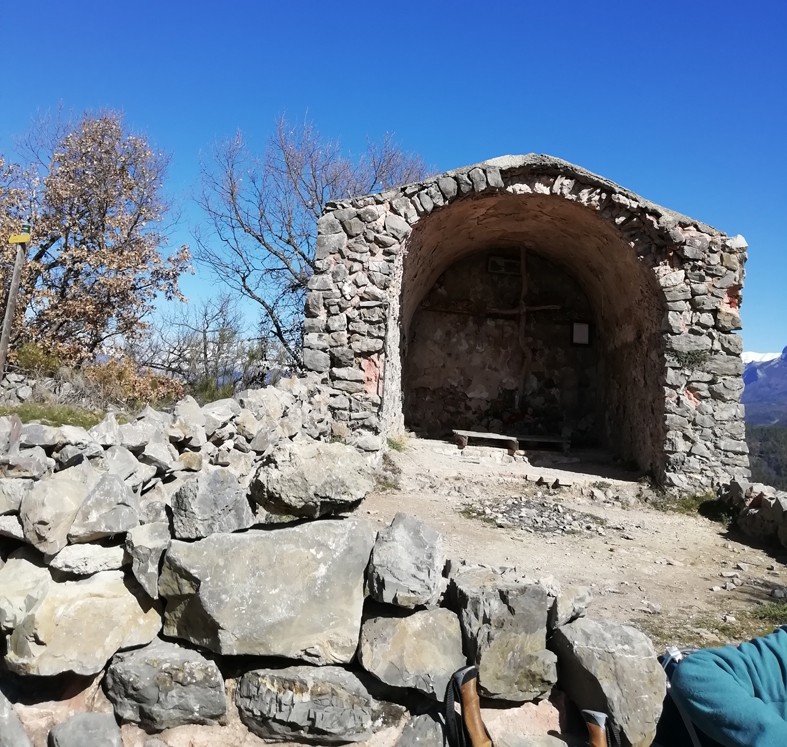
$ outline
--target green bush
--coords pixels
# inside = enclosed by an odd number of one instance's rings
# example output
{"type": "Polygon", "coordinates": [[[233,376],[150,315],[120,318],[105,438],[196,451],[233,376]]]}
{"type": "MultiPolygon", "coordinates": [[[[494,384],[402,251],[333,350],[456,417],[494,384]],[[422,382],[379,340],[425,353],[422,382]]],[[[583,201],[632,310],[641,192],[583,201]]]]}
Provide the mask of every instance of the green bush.
{"type": "Polygon", "coordinates": [[[27,342],[22,345],[13,352],[11,356],[16,365],[25,372],[38,376],[51,376],[60,368],[61,362],[57,355],[44,350],[41,346],[33,342],[27,342]]]}

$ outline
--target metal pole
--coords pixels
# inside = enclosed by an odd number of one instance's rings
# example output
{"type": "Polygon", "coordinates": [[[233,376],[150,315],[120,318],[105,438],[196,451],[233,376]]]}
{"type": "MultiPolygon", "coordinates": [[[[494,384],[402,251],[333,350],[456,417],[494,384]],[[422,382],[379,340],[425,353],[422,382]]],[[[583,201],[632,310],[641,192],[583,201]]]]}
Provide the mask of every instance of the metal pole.
{"type": "Polygon", "coordinates": [[[5,313],[0,341],[0,379],[4,375],[7,355],[11,332],[16,309],[18,291],[21,279],[21,273],[27,249],[27,243],[18,243],[13,273],[7,297],[5,313]]]}

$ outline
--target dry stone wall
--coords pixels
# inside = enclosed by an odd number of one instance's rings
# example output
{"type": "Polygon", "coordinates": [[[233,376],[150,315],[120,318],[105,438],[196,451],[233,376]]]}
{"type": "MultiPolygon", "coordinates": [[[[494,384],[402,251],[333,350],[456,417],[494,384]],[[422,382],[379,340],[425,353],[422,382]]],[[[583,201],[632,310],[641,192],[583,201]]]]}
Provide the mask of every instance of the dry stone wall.
{"type": "Polygon", "coordinates": [[[551,157],[533,155],[495,159],[377,195],[329,204],[318,224],[315,273],[309,284],[304,331],[304,362],[324,379],[336,435],[371,453],[382,448],[385,437],[403,430],[402,361],[407,354],[403,344],[417,307],[443,271],[466,253],[486,249],[495,241],[529,246],[546,257],[553,251],[583,284],[594,306],[603,343],[606,434],[609,445],[623,457],[632,459],[667,485],[687,492],[749,474],[743,421],[740,310],[747,242],[740,236],[730,237],[704,224],[661,207],[583,169],[551,157]]]}
{"type": "Polygon", "coordinates": [[[352,512],[374,484],[367,458],[349,445],[327,442],[327,407],[313,376],[201,406],[188,397],[167,414],[148,408],[133,422],[119,423],[112,414],[91,430],[20,423],[16,417],[0,418],[0,650],[0,742],[17,746],[123,744],[127,747],[258,744],[257,739],[327,745],[368,741],[386,729],[396,745],[443,744],[440,730],[422,714],[436,710],[452,673],[470,663],[479,665],[481,694],[500,703],[520,745],[529,745],[511,704],[533,703],[531,711],[553,713],[551,729],[559,727],[558,710],[546,700],[560,689],[559,668],[584,672],[572,695],[577,706],[606,707],[623,725],[629,744],[649,745],[664,695],[664,680],[649,639],[632,628],[587,621],[588,589],[559,587],[552,579],[533,579],[516,570],[473,566],[446,559],[441,535],[422,521],[400,514],[381,532],[352,512]],[[636,680],[637,702],[626,703],[624,693],[636,680]],[[582,645],[597,652],[586,668],[582,645]],[[554,649],[558,630],[567,643],[554,649]],[[631,683],[620,675],[629,666],[631,683]]]}

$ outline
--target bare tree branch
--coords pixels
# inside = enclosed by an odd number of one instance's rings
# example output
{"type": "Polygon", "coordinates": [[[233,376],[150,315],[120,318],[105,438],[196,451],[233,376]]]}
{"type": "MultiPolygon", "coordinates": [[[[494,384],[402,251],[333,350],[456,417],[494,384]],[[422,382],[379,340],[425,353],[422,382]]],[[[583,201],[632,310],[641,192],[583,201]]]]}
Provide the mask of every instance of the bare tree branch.
{"type": "Polygon", "coordinates": [[[314,271],[314,246],[316,238],[316,223],[327,201],[365,194],[424,178],[427,171],[421,158],[402,152],[389,134],[378,144],[369,143],[366,152],[356,161],[344,156],[338,143],[324,140],[309,121],[293,127],[282,116],[261,157],[249,153],[240,134],[216,149],[211,162],[203,165],[200,204],[207,218],[208,230],[196,233],[196,258],[229,288],[259,305],[263,327],[277,340],[294,365],[301,367],[302,319],[307,283],[314,271]]]}

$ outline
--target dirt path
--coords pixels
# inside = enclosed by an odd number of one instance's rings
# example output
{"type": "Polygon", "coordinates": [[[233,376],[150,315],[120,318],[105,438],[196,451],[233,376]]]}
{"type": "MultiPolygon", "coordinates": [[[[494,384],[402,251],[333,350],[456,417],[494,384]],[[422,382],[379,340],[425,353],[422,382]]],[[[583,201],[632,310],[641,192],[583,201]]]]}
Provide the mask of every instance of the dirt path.
{"type": "Polygon", "coordinates": [[[770,630],[781,621],[774,616],[759,620],[764,603],[776,601],[770,594],[785,583],[787,571],[782,558],[729,537],[724,526],[699,516],[654,509],[646,502],[654,493],[608,465],[605,477],[581,471],[582,465],[555,454],[529,454],[530,462],[510,458],[501,449],[469,446],[462,452],[449,443],[415,439],[404,440],[402,452],[390,451],[392,468],[386,488],[370,495],[357,510],[381,526],[389,523],[398,510],[415,515],[431,524],[444,535],[448,556],[491,565],[517,566],[535,578],[551,576],[560,583],[590,585],[594,598],[589,615],[635,624],[650,634],[659,646],[668,643],[710,645],[738,640],[770,630]],[[556,479],[566,487],[550,488],[556,479]],[[539,477],[549,485],[535,484],[539,477]]]}

